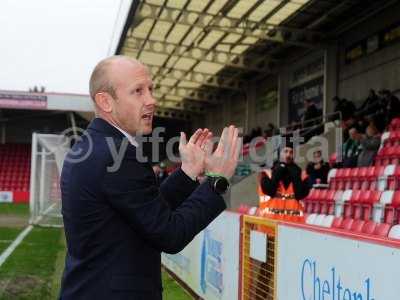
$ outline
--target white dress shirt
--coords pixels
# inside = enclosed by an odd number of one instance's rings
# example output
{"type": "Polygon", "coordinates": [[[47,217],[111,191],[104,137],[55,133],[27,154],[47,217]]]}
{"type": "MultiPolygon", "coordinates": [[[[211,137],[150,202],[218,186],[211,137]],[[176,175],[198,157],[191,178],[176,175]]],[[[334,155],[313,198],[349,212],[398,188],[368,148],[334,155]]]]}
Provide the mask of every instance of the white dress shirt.
{"type": "Polygon", "coordinates": [[[122,129],[117,126],[113,124],[110,124],[114,127],[120,131],[128,140],[130,144],[136,147],[138,147],[138,144],[135,138],[136,137],[134,137],[122,129]]]}

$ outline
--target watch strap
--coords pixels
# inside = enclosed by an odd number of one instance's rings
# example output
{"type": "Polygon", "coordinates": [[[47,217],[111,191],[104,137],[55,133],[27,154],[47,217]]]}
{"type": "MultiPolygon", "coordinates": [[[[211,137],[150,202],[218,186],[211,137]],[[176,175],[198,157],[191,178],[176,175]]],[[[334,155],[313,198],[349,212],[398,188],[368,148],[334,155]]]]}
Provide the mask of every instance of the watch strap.
{"type": "Polygon", "coordinates": [[[214,178],[215,177],[222,177],[224,178],[229,182],[228,178],[223,175],[224,174],[213,172],[205,172],[205,176],[214,178]]]}

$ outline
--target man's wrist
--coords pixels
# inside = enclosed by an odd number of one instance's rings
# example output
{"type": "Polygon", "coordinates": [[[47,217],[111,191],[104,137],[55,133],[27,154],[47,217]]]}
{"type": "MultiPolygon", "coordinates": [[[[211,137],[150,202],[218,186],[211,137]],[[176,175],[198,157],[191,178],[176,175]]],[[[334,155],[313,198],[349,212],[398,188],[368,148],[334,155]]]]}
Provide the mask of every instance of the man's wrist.
{"type": "Polygon", "coordinates": [[[185,174],[187,176],[192,180],[195,181],[197,181],[197,176],[199,175],[194,174],[194,173],[187,170],[186,169],[183,165],[181,168],[181,169],[185,174]]]}
{"type": "Polygon", "coordinates": [[[224,174],[215,172],[207,172],[209,171],[205,172],[205,176],[210,177],[222,177],[226,179],[228,182],[229,180],[224,174]]]}

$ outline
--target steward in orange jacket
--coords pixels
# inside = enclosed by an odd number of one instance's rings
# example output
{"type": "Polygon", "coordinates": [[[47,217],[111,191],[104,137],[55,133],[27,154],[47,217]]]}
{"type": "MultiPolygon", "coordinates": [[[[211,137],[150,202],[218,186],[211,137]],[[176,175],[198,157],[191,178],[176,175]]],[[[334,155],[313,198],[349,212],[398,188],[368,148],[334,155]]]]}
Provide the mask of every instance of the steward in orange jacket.
{"type": "Polygon", "coordinates": [[[295,221],[301,221],[303,216],[303,206],[299,201],[308,195],[309,189],[306,172],[301,170],[299,166],[294,163],[293,154],[293,148],[290,146],[285,146],[280,153],[280,161],[275,163],[272,170],[266,170],[260,173],[258,192],[260,198],[260,202],[259,206],[261,215],[266,217],[295,221]]]}

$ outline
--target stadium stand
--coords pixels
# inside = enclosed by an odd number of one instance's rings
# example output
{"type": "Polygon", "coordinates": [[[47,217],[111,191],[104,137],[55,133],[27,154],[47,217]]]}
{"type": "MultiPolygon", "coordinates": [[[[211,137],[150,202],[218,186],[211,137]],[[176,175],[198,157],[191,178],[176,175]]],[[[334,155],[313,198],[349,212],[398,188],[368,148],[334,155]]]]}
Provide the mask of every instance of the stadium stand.
{"type": "Polygon", "coordinates": [[[31,152],[30,145],[26,144],[5,144],[0,146],[0,191],[13,191],[13,202],[28,202],[29,196],[30,178],[30,168],[31,152]]]}
{"type": "Polygon", "coordinates": [[[381,147],[377,155],[373,166],[353,168],[336,168],[331,170],[328,179],[329,189],[321,189],[313,188],[304,200],[306,217],[306,224],[323,227],[329,227],[336,230],[375,236],[385,238],[400,239],[400,194],[398,190],[400,179],[400,168],[399,164],[400,154],[398,147],[400,135],[400,118],[394,118],[388,127],[389,131],[382,134],[381,147]]]}

